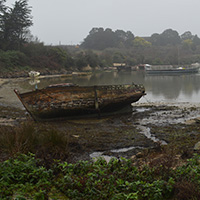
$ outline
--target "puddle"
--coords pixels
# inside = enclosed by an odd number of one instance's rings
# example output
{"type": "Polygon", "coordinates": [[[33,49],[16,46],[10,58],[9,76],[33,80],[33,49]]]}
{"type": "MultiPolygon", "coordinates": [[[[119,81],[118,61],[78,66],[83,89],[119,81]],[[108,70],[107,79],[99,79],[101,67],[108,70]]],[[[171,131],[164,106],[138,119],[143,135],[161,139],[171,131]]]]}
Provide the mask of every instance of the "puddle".
{"type": "MultiPolygon", "coordinates": [[[[113,158],[117,158],[114,156],[112,156],[104,155],[105,152],[92,152],[94,153],[90,154],[90,157],[95,161],[99,158],[101,157],[105,159],[107,163],[113,158]]],[[[110,152],[115,153],[124,153],[137,148],[138,149],[143,149],[143,147],[138,147],[132,146],[134,147],[122,148],[118,149],[110,150],[110,152]]]]}
{"type": "Polygon", "coordinates": [[[154,142],[160,143],[162,145],[167,145],[167,142],[163,140],[161,140],[152,135],[149,127],[144,127],[146,126],[139,125],[138,127],[141,131],[141,133],[145,135],[148,139],[150,139],[154,142]]]}
{"type": "Polygon", "coordinates": [[[183,103],[177,104],[179,103],[173,103],[165,105],[161,103],[146,104],[136,105],[139,106],[135,108],[135,113],[134,111],[133,116],[138,113],[144,112],[143,113],[143,117],[139,120],[137,120],[138,125],[137,126],[138,129],[141,130],[141,134],[145,135],[148,139],[150,139],[154,142],[158,142],[163,145],[167,145],[167,142],[158,138],[151,134],[151,129],[147,126],[153,124],[159,127],[159,126],[163,126],[173,124],[181,124],[179,123],[186,124],[189,120],[193,119],[193,121],[197,120],[200,116],[200,104],[195,104],[189,103],[185,102],[187,103],[183,103]],[[150,106],[151,107],[146,107],[146,106],[150,106]],[[151,112],[146,112],[146,111],[150,111],[151,112]]]}
{"type": "Polygon", "coordinates": [[[150,108],[140,107],[141,108],[138,107],[136,108],[134,108],[133,111],[135,113],[139,113],[151,110],[150,108]]]}
{"type": "Polygon", "coordinates": [[[140,125],[144,125],[147,126],[147,124],[154,124],[159,126],[162,125],[171,124],[184,123],[189,120],[193,118],[197,118],[200,117],[200,103],[181,102],[179,103],[171,103],[156,102],[152,103],[142,103],[134,105],[134,110],[133,115],[144,112],[144,115],[140,121],[139,122],[140,125]],[[145,111],[146,113],[147,111],[146,116],[145,115],[145,111]]]}
{"type": "MultiPolygon", "coordinates": [[[[155,143],[159,143],[162,145],[167,145],[167,142],[157,137],[153,134],[151,132],[151,125],[153,124],[159,127],[172,124],[182,123],[186,123],[186,121],[192,118],[200,116],[200,110],[198,106],[190,107],[193,105],[184,104],[180,104],[180,106],[175,105],[171,104],[173,105],[155,105],[152,107],[139,106],[134,107],[132,116],[133,118],[133,123],[136,124],[136,128],[139,130],[140,134],[142,134],[148,139],[149,139],[155,143]],[[138,113],[140,116],[136,116],[138,113]]],[[[112,157],[113,159],[113,156],[104,155],[105,152],[101,151],[103,152],[95,152],[90,155],[91,158],[96,159],[99,157],[103,157],[108,163],[112,157]]],[[[142,149],[142,147],[134,146],[130,147],[111,150],[108,152],[115,153],[125,153],[134,149],[138,148],[142,149]]]]}
{"type": "Polygon", "coordinates": [[[94,162],[99,158],[101,157],[105,159],[107,163],[113,158],[117,158],[113,156],[102,155],[105,153],[103,152],[92,152],[94,153],[90,154],[90,156],[93,160],[94,162]]]}
{"type": "Polygon", "coordinates": [[[133,146],[135,147],[124,148],[113,150],[111,150],[111,152],[116,153],[121,153],[129,151],[133,149],[137,149],[135,148],[140,149],[142,149],[142,147],[137,147],[133,146]]]}

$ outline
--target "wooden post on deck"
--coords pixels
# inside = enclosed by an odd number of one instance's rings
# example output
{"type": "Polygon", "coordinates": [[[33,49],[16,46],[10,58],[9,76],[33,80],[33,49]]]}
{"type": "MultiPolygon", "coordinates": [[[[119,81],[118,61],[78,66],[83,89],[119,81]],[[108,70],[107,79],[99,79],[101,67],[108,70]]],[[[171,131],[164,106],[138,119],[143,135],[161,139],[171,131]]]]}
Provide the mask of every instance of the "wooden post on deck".
{"type": "Polygon", "coordinates": [[[98,99],[97,92],[96,88],[97,90],[97,86],[94,86],[94,92],[95,96],[94,101],[95,105],[95,109],[98,110],[99,108],[98,99]]]}

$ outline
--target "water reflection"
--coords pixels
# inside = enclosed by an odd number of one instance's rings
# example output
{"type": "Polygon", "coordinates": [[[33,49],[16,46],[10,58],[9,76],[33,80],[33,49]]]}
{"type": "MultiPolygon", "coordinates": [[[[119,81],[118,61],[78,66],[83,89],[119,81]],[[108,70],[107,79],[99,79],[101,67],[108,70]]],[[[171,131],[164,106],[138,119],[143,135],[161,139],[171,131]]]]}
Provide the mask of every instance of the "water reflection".
{"type": "MultiPolygon", "coordinates": [[[[150,101],[164,101],[183,102],[187,101],[188,102],[199,102],[200,96],[200,74],[185,75],[177,76],[153,76],[147,75],[142,71],[135,71],[131,72],[108,72],[96,73],[85,76],[80,76],[76,75],[70,76],[64,76],[54,77],[40,78],[40,82],[37,85],[39,89],[51,84],[64,83],[68,82],[80,85],[91,85],[114,84],[130,84],[133,82],[137,84],[143,84],[146,89],[147,95],[148,96],[144,97],[150,101]]],[[[29,84],[28,79],[19,83],[19,87],[24,91],[26,91],[34,89],[34,86],[29,84]]],[[[144,99],[140,101],[145,101],[144,99]]]]}
{"type": "Polygon", "coordinates": [[[198,102],[200,98],[200,78],[199,74],[191,75],[187,74],[189,75],[175,76],[145,76],[145,85],[147,90],[151,92],[154,97],[158,96],[162,96],[164,100],[184,101],[194,102],[198,102]]]}

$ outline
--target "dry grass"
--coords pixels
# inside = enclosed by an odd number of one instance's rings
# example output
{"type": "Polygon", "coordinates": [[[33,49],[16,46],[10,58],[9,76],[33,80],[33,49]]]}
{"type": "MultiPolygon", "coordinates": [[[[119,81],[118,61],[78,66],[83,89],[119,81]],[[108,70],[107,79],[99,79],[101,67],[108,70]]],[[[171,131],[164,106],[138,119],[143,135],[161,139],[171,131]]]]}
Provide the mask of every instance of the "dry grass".
{"type": "Polygon", "coordinates": [[[10,157],[16,156],[18,154],[23,153],[25,154],[29,152],[34,153],[37,157],[48,160],[47,158],[50,160],[55,159],[59,159],[63,160],[63,159],[67,158],[69,151],[68,152],[69,139],[66,133],[57,130],[53,128],[46,125],[36,124],[33,122],[28,122],[16,127],[1,127],[0,132],[0,148],[1,160],[4,160],[10,157]]]}
{"type": "Polygon", "coordinates": [[[183,180],[181,181],[176,183],[175,185],[175,189],[174,193],[175,193],[176,200],[199,200],[200,198],[200,193],[199,188],[197,183],[195,184],[196,183],[189,181],[183,180]]]}

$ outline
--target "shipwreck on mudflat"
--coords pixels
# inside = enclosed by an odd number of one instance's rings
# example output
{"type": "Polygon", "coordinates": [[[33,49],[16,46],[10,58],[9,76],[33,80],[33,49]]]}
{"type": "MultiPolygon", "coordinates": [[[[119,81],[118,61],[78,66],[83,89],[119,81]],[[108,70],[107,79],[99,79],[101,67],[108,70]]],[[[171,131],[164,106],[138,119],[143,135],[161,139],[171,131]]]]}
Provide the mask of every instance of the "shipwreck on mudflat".
{"type": "Polygon", "coordinates": [[[80,86],[73,84],[67,83],[61,84],[51,85],[45,88],[41,89],[37,89],[33,91],[22,93],[15,89],[14,91],[20,100],[27,111],[33,118],[35,120],[41,120],[59,118],[70,118],[78,116],[91,115],[100,115],[105,113],[109,113],[120,110],[134,102],[137,102],[141,97],[145,95],[145,88],[141,85],[132,84],[116,85],[108,85],[86,86],[80,86]]]}

